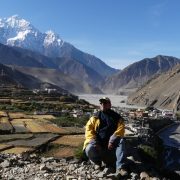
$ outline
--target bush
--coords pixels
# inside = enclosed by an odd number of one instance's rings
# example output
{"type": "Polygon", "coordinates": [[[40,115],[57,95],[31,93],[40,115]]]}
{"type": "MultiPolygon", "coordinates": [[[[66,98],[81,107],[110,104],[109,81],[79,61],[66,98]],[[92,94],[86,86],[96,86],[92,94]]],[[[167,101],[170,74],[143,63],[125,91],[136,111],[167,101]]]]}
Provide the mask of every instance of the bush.
{"type": "Polygon", "coordinates": [[[81,117],[77,118],[69,116],[63,116],[59,117],[53,120],[53,123],[57,124],[58,126],[67,127],[75,127],[73,126],[83,127],[86,123],[88,119],[86,116],[81,117]]]}
{"type": "Polygon", "coordinates": [[[161,141],[156,138],[157,139],[156,143],[153,144],[155,145],[150,145],[140,144],[138,147],[138,149],[143,160],[149,162],[147,163],[152,163],[157,167],[159,168],[162,167],[163,163],[163,145],[161,141]]]}
{"type": "Polygon", "coordinates": [[[78,147],[76,148],[74,154],[77,159],[84,161],[88,159],[84,151],[83,150],[83,143],[78,147]]]}
{"type": "Polygon", "coordinates": [[[61,96],[60,98],[60,102],[71,102],[71,103],[76,101],[77,100],[72,97],[68,96],[61,96]]]}
{"type": "Polygon", "coordinates": [[[176,113],[177,119],[179,122],[180,120],[180,112],[178,112],[176,113]]]}
{"type": "Polygon", "coordinates": [[[76,101],[76,103],[84,105],[89,105],[89,102],[83,99],[80,99],[76,101]]]}
{"type": "Polygon", "coordinates": [[[143,152],[143,155],[147,156],[145,158],[149,159],[149,158],[153,161],[155,161],[156,160],[158,156],[156,150],[154,149],[155,148],[147,145],[140,144],[142,145],[139,145],[138,147],[141,152],[142,154],[143,152]]]}

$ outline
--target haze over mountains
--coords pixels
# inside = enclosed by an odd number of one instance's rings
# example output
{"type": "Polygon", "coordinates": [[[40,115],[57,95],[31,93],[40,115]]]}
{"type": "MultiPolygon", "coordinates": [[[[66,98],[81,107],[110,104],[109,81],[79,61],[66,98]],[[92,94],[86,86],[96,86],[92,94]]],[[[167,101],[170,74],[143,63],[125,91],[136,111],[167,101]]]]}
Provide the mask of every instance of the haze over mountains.
{"type": "Polygon", "coordinates": [[[180,62],[178,58],[160,55],[153,58],[147,58],[130,65],[122,70],[117,70],[108,66],[100,59],[92,55],[83,52],[61,39],[58,35],[51,31],[44,33],[41,32],[37,29],[29,22],[16,15],[9,18],[0,19],[0,44],[0,63],[10,66],[14,69],[16,69],[24,74],[27,74],[35,77],[35,79],[58,86],[71,92],[80,93],[103,93],[101,92],[117,94],[126,91],[138,88],[155,75],[167,71],[180,62]]]}

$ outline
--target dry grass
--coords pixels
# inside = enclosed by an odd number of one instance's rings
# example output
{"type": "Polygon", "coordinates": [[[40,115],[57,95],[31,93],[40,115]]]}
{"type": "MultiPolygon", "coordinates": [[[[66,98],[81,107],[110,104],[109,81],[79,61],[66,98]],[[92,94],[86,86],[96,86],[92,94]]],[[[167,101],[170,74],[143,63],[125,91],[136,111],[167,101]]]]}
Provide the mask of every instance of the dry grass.
{"type": "Polygon", "coordinates": [[[13,147],[15,148],[8,149],[1,152],[0,153],[3,154],[21,154],[27,152],[35,150],[33,148],[19,147],[13,147]]]}
{"type": "Polygon", "coordinates": [[[1,117],[0,119],[0,123],[9,123],[8,117],[1,117]]]}
{"type": "Polygon", "coordinates": [[[3,111],[0,111],[0,116],[7,116],[7,113],[3,111]]]}
{"type": "Polygon", "coordinates": [[[53,150],[52,150],[47,153],[46,152],[46,156],[52,156],[58,158],[70,157],[74,156],[74,153],[75,149],[71,147],[60,147],[60,148],[53,150]]]}
{"type": "Polygon", "coordinates": [[[68,133],[68,131],[64,129],[53,124],[44,124],[46,123],[42,124],[43,128],[44,128],[48,131],[46,132],[59,133],[63,134],[68,133]]]}
{"type": "Polygon", "coordinates": [[[9,115],[11,119],[24,118],[28,118],[29,116],[21,112],[10,112],[9,115]]]}
{"type": "Polygon", "coordinates": [[[52,142],[52,144],[66,145],[70,146],[77,147],[84,142],[84,135],[66,135],[64,136],[63,136],[52,142]]]}
{"type": "Polygon", "coordinates": [[[24,139],[21,139],[13,141],[8,142],[5,144],[14,145],[16,147],[33,147],[37,148],[42,145],[46,145],[49,141],[53,140],[53,139],[58,137],[59,136],[51,133],[46,133],[48,134],[41,133],[43,134],[35,134],[33,138],[28,140],[24,139]]]}
{"type": "Polygon", "coordinates": [[[84,134],[85,130],[84,128],[74,127],[63,127],[63,129],[65,129],[68,133],[69,131],[69,134],[75,133],[78,134],[84,134]]]}
{"type": "Polygon", "coordinates": [[[22,124],[26,122],[30,122],[34,121],[34,119],[26,118],[25,119],[23,118],[21,119],[14,119],[10,122],[13,124],[22,124]]]}
{"type": "Polygon", "coordinates": [[[0,151],[1,151],[8,148],[13,147],[13,146],[5,144],[0,144],[0,151]]]}
{"type": "Polygon", "coordinates": [[[5,135],[0,135],[0,142],[4,142],[12,140],[23,139],[28,139],[33,137],[33,134],[7,134],[5,135]]]}
{"type": "Polygon", "coordinates": [[[44,121],[37,121],[37,119],[14,119],[11,121],[12,125],[16,126],[17,125],[23,125],[31,132],[44,132],[59,133],[64,134],[69,132],[63,128],[59,127],[54,124],[49,123],[49,121],[45,122],[47,121],[42,122],[44,121]]]}
{"type": "Polygon", "coordinates": [[[38,120],[52,120],[56,118],[52,115],[32,115],[32,118],[34,118],[38,120]]]}
{"type": "Polygon", "coordinates": [[[12,131],[13,129],[13,128],[8,119],[8,117],[1,117],[0,120],[0,130],[5,131],[12,131]]]}
{"type": "Polygon", "coordinates": [[[26,128],[32,132],[36,133],[39,132],[45,132],[58,133],[63,133],[61,134],[66,133],[68,132],[62,128],[55,126],[57,125],[45,123],[40,123],[31,121],[27,121],[25,122],[24,123],[26,128]]]}
{"type": "Polygon", "coordinates": [[[28,120],[26,123],[25,121],[25,126],[29,131],[33,133],[42,132],[50,132],[48,131],[47,130],[42,124],[39,124],[35,122],[30,121],[30,123],[28,120]]]}

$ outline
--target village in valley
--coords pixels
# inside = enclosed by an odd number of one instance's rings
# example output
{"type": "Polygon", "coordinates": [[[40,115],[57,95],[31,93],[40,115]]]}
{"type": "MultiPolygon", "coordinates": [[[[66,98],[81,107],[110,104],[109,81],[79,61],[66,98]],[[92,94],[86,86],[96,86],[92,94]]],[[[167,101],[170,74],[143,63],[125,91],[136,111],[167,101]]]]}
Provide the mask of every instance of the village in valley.
{"type": "MultiPolygon", "coordinates": [[[[24,156],[25,155],[29,157],[33,156],[50,158],[48,157],[72,159],[76,157],[83,160],[81,152],[82,150],[82,145],[84,141],[84,134],[85,130],[84,127],[89,118],[98,111],[99,107],[91,104],[83,99],[79,99],[78,96],[56,89],[49,88],[35,89],[31,90],[17,85],[8,85],[2,84],[0,87],[0,155],[9,157],[10,154],[14,154],[24,156]]],[[[163,128],[174,123],[179,120],[172,111],[162,111],[150,106],[146,109],[111,107],[122,116],[125,122],[125,137],[127,140],[129,157],[139,158],[137,151],[148,155],[146,156],[152,160],[152,163],[160,161],[160,156],[162,148],[162,142],[157,138],[156,133],[163,128]],[[134,153],[134,146],[136,147],[136,151],[134,153]]],[[[177,162],[173,162],[172,167],[177,166],[177,162]]]]}

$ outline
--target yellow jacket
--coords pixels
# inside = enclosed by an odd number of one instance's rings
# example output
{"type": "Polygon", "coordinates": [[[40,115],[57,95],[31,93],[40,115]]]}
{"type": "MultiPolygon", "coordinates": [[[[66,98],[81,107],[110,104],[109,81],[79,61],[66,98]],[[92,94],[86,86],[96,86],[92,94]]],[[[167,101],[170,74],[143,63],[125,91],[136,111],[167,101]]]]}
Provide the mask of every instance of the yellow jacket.
{"type": "MultiPolygon", "coordinates": [[[[83,148],[84,150],[88,144],[93,141],[96,141],[96,132],[100,124],[100,119],[98,117],[94,116],[90,118],[86,125],[85,130],[85,140],[83,148]]],[[[114,132],[112,136],[114,137],[111,138],[109,139],[114,139],[118,137],[124,137],[125,127],[123,120],[120,119],[118,122],[116,131],[114,132]]]]}

